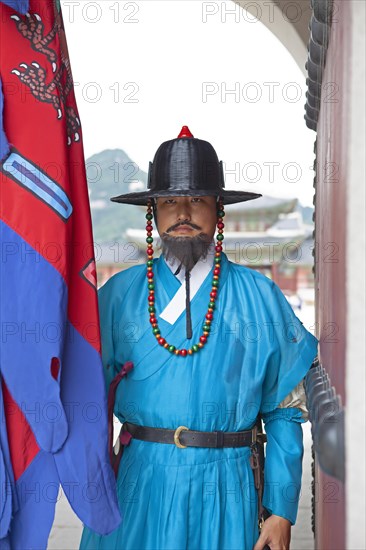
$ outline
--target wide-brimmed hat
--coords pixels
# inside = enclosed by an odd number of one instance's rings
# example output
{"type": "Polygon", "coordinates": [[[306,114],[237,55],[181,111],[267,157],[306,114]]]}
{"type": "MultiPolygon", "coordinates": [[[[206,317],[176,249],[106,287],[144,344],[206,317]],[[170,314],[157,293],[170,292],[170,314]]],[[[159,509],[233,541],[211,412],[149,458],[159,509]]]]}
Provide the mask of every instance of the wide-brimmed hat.
{"type": "Polygon", "coordinates": [[[200,139],[194,138],[187,126],[183,126],[178,138],[162,143],[155,154],[153,162],[149,164],[147,187],[146,191],[123,194],[110,199],[115,202],[138,205],[146,205],[149,199],[167,196],[221,196],[224,204],[231,204],[255,199],[261,197],[261,194],[243,191],[225,190],[224,178],[222,161],[219,161],[215,150],[209,142],[200,139]]]}

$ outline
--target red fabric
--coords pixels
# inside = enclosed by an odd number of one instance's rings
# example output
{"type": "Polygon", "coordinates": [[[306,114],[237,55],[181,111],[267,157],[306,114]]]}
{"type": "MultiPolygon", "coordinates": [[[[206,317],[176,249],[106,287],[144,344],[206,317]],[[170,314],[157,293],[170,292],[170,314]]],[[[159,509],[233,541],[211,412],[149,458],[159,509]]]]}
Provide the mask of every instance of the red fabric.
{"type": "MultiPolygon", "coordinates": [[[[81,183],[86,181],[85,166],[82,147],[82,132],[79,126],[80,141],[68,145],[68,127],[66,110],[71,108],[78,114],[73,88],[67,95],[66,106],[61,102],[62,119],[58,119],[57,111],[52,104],[38,99],[12,70],[23,71],[19,64],[25,63],[28,67],[34,62],[46,69],[46,83],[51,83],[60,67],[52,74],[45,54],[37,51],[31,46],[31,42],[19,32],[16,21],[9,19],[16,12],[0,3],[0,20],[4,22],[1,27],[0,56],[0,66],[4,97],[4,126],[7,138],[20,154],[35,163],[62,187],[73,204],[73,215],[66,223],[46,204],[1,172],[1,184],[6,192],[2,192],[1,218],[60,272],[69,287],[68,318],[90,344],[100,351],[99,323],[97,316],[97,298],[94,286],[87,284],[79,274],[94,255],[88,193],[87,187],[81,183]]],[[[57,64],[61,59],[65,60],[62,80],[65,88],[71,74],[61,14],[55,15],[55,2],[47,0],[30,0],[30,13],[40,15],[44,27],[43,36],[47,36],[58,23],[61,27],[49,44],[49,48],[56,52],[57,64]]],[[[55,96],[59,95],[56,90],[49,92],[55,96]]],[[[23,21],[27,17],[18,15],[23,21]]]]}
{"type": "MultiPolygon", "coordinates": [[[[114,378],[110,384],[108,394],[108,448],[111,464],[117,477],[118,470],[119,460],[116,462],[113,449],[113,412],[114,408],[115,396],[117,389],[119,383],[125,375],[133,369],[133,363],[129,361],[125,363],[118,374],[114,378]]],[[[128,444],[131,438],[132,437],[126,439],[120,438],[121,445],[128,444]]]]}
{"type": "MultiPolygon", "coordinates": [[[[73,325],[96,350],[100,352],[99,318],[97,309],[96,276],[93,266],[94,255],[88,193],[82,144],[82,135],[72,83],[72,78],[61,12],[58,12],[56,0],[30,0],[29,17],[22,15],[0,2],[0,69],[4,98],[3,124],[8,142],[24,157],[33,163],[61,186],[68,196],[73,206],[73,214],[66,222],[36,196],[0,171],[1,200],[0,218],[60,272],[68,287],[68,318],[73,325]],[[21,79],[30,70],[31,86],[21,79]],[[58,79],[59,86],[52,84],[58,79]],[[79,275],[85,270],[84,278],[79,275]]],[[[7,401],[5,411],[10,450],[15,477],[19,477],[39,450],[34,435],[21,412],[6,389],[7,401]]],[[[59,366],[54,360],[51,365],[52,374],[56,379],[59,366]]]]}
{"type": "Polygon", "coordinates": [[[2,386],[4,401],[4,406],[7,434],[16,434],[16,437],[8,437],[10,455],[12,463],[15,481],[19,478],[32,461],[39,451],[39,447],[35,439],[32,431],[21,410],[12,398],[3,379],[2,386]]]}

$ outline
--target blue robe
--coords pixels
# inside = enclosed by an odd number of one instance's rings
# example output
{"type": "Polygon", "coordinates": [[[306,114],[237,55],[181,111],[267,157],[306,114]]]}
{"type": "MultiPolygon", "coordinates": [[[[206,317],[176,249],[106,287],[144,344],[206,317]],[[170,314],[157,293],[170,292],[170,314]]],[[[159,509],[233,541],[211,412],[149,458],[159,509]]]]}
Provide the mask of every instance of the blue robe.
{"type": "MultiPolygon", "coordinates": [[[[317,352],[317,340],[303,327],[277,285],[260,273],[233,263],[223,253],[218,296],[211,333],[203,350],[185,358],[172,355],[157,344],[148,320],[146,266],[135,266],[112,277],[99,291],[102,338],[102,352],[107,388],[125,361],[132,361],[135,367],[121,381],[117,390],[114,411],[119,420],[149,426],[175,429],[181,425],[201,431],[236,431],[249,429],[254,423],[259,411],[263,414],[268,439],[263,504],[271,511],[295,524],[301,481],[303,447],[302,440],[302,412],[296,408],[277,408],[281,402],[305,376],[317,352]]],[[[117,488],[122,520],[120,527],[107,536],[100,536],[85,527],[81,543],[81,549],[155,550],[200,549],[251,550],[258,537],[257,516],[257,498],[253,483],[249,448],[179,448],[174,445],[133,440],[125,447],[118,473],[117,488]]],[[[187,341],[185,311],[172,326],[162,319],[158,319],[162,337],[178,348],[187,348],[199,341],[212,283],[212,269],[191,301],[193,339],[187,341]]],[[[162,257],[154,260],[156,311],[161,313],[181,285],[162,257]]]]}

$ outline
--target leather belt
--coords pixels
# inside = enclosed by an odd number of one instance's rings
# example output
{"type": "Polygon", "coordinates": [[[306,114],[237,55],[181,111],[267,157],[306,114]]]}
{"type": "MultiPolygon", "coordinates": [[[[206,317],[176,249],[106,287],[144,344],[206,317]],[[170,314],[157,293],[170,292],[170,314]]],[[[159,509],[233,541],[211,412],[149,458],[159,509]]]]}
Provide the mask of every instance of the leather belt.
{"type": "Polygon", "coordinates": [[[259,433],[256,425],[250,430],[235,432],[216,431],[208,432],[191,430],[185,426],[179,426],[176,430],[172,429],[158,428],[138,425],[128,422],[124,422],[120,431],[127,431],[133,438],[144,441],[174,444],[180,448],[185,448],[189,446],[196,447],[204,447],[213,448],[250,446],[258,440],[258,436],[265,442],[265,434],[259,433]]]}

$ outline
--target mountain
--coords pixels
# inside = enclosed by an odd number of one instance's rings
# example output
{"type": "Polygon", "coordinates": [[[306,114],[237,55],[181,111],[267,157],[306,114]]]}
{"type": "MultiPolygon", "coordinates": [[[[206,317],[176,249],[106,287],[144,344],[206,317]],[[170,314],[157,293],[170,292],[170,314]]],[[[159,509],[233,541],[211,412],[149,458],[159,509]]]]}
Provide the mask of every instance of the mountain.
{"type": "Polygon", "coordinates": [[[146,189],[147,173],[140,169],[128,156],[123,150],[115,149],[113,150],[105,150],[90,157],[86,162],[88,186],[92,217],[94,241],[99,244],[124,240],[127,227],[143,229],[145,225],[144,207],[128,205],[110,202],[110,197],[126,193],[146,189]]]}

